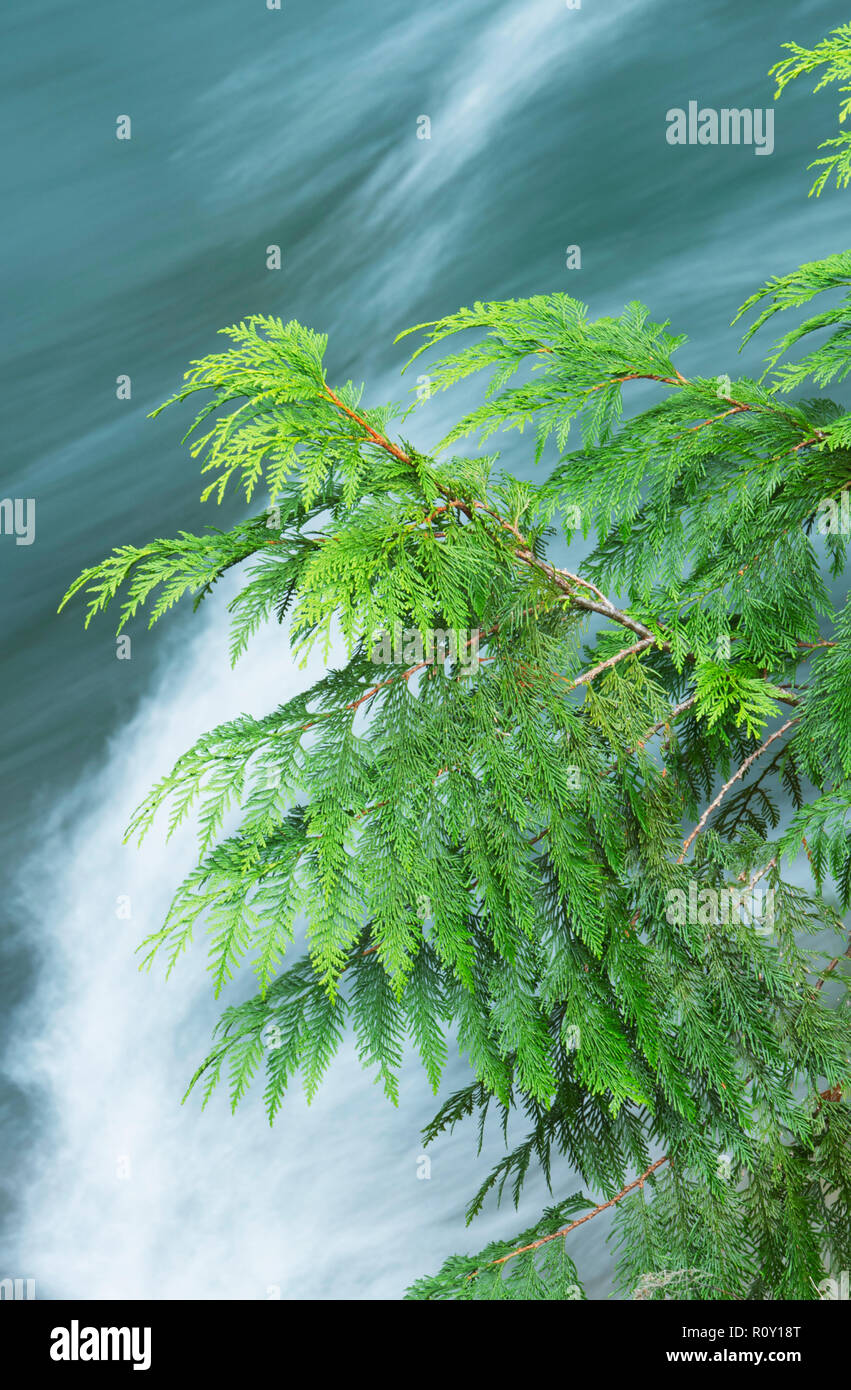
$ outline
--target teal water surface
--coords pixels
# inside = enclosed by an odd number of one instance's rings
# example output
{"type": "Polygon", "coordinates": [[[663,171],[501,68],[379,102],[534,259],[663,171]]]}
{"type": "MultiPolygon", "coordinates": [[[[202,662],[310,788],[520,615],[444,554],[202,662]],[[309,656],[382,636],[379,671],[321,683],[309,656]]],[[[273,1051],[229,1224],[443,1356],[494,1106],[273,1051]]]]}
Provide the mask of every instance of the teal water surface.
{"type": "MultiPolygon", "coordinates": [[[[566,290],[604,315],[636,297],[692,339],[680,357],[684,372],[735,375],[757,361],[758,343],[741,359],[730,321],[738,304],[767,277],[847,245],[848,195],[806,199],[815,144],[835,131],[835,96],[792,91],[776,106],[775,149],[671,147],[664,138],[669,107],[771,107],[769,68],[786,38],[809,44],[849,17],[837,3],[709,0],[678,8],[658,0],[585,0],[577,11],[556,0],[419,6],[380,0],[362,6],[289,0],[276,12],[259,0],[209,0],[202,6],[8,3],[1,22],[6,71],[0,94],[5,124],[3,496],[36,499],[36,542],[26,547],[0,535],[4,691],[2,839],[7,871],[3,965],[5,1220],[0,1276],[35,1277],[41,1297],[392,1297],[447,1254],[523,1226],[546,1197],[534,1180],[518,1214],[490,1210],[465,1232],[462,1207],[501,1148],[495,1134],[477,1163],[469,1132],[434,1145],[430,1180],[418,1180],[419,1130],[435,1106],[415,1065],[407,1067],[402,1104],[394,1111],[346,1051],[310,1111],[298,1095],[271,1133],[255,1097],[233,1121],[222,1098],[203,1114],[178,1102],[217,1016],[200,959],[183,965],[169,984],[137,974],[133,948],[158,923],[192,848],[153,837],[143,853],[120,845],[129,811],[152,780],[205,726],[246,709],[259,714],[303,683],[278,632],[266,633],[233,676],[227,674],[224,590],[196,620],[181,610],[154,632],[132,628],[133,660],[117,661],[112,627],[102,620],[83,633],[81,607],[54,614],[69,580],[113,545],[235,520],[241,507],[201,508],[196,466],[177,442],[188,415],[145,416],[176,387],[189,360],[216,348],[215,330],[254,311],[297,318],[330,335],[330,378],[366,380],[368,401],[402,395],[400,329],[472,301],[566,290]],[[132,399],[116,399],[116,377],[131,375],[132,399]],[[266,269],[268,245],[281,245],[282,270],[266,269]],[[566,269],[566,246],[581,246],[581,270],[566,269]],[[131,116],[132,139],[115,139],[118,116],[131,116]],[[431,118],[431,140],[416,138],[421,115],[431,118]]],[[[576,1251],[595,1297],[607,1294],[604,1218],[576,1234],[576,1251]]],[[[420,425],[426,443],[467,397],[431,402],[420,425]]],[[[518,472],[533,469],[524,440],[513,439],[504,457],[518,472]]]]}

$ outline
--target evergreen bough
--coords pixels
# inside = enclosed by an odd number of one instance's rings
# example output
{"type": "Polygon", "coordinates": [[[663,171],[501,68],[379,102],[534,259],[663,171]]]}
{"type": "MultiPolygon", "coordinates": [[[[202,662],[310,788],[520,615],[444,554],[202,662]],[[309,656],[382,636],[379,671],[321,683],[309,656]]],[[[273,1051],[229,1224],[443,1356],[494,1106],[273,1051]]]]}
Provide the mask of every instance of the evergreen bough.
{"type": "MultiPolygon", "coordinates": [[[[209,1054],[192,1079],[207,1099],[226,1075],[234,1108],[262,1066],[270,1121],[298,1072],[311,1099],[347,1030],[393,1101],[405,1045],[412,1041],[437,1093],[452,1038],[470,1063],[470,1084],[446,1098],[425,1134],[428,1141],[467,1118],[524,1116],[529,1133],[488,1174],[468,1208],[472,1219],[490,1193],[518,1198],[529,1169],[566,1158],[587,1189],[562,1198],[529,1229],[447,1263],[409,1291],[414,1298],[585,1298],[566,1235],[601,1210],[614,1207],[615,1287],[631,1298],[815,1299],[851,1264],[848,960],[842,916],[851,902],[851,606],[831,596],[846,567],[851,415],[821,392],[851,371],[851,252],[841,252],[769,282],[742,306],[758,313],[747,334],[826,293],[829,301],[775,343],[761,379],[685,378],[675,363],[683,341],[634,302],[618,317],[595,320],[566,293],[481,304],[409,331],[445,354],[428,369],[432,393],[487,371],[485,398],[427,455],[407,437],[410,410],[363,405],[360,388],[327,383],[324,337],[296,323],[256,315],[227,330],[228,350],[194,362],[176,399],[204,401],[189,434],[218,502],[232,483],[268,506],[231,529],[119,547],[69,588],[88,597],[88,619],[120,601],[120,628],[147,605],[152,624],[187,593],[198,603],[232,565],[252,561],[232,604],[234,661],[262,622],[287,619],[294,652],[343,639],[346,663],[261,719],[244,715],[203,735],[137,809],[128,833],[143,836],[162,807],[171,831],[197,811],[201,853],[160,930],[143,944],[146,963],[164,953],[170,971],[203,921],[216,995],[248,960],[258,978],[255,998],[224,1010],[209,1054]],[[554,441],[559,461],[534,484],[500,472],[497,454],[455,452],[459,445],[532,426],[537,461],[554,441]],[[551,557],[560,528],[567,545],[594,532],[597,544],[577,574],[551,557]],[[419,658],[418,638],[440,631],[454,639],[449,660],[419,658]],[[623,394],[636,381],[655,387],[652,404],[622,420],[623,394]],[[307,952],[286,964],[299,917],[306,919],[307,952]],[[811,880],[806,890],[782,875],[803,854],[811,880]],[[835,931],[836,955],[814,951],[808,937],[835,931]],[[223,818],[237,807],[240,826],[222,838],[223,818]],[[781,826],[780,796],[794,809],[781,826]]],[[[851,76],[851,25],[777,67],[778,86],[829,61],[827,81],[851,76]]]]}

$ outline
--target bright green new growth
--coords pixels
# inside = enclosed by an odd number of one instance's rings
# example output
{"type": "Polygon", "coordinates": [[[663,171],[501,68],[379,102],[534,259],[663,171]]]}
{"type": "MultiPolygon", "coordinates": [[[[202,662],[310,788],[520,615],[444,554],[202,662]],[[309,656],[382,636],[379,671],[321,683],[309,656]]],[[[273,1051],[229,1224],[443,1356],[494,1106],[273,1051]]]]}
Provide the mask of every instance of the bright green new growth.
{"type": "MultiPolygon", "coordinates": [[[[775,64],[768,74],[776,79],[775,100],[779,97],[791,81],[805,74],[809,75],[823,70],[813,90],[817,92],[832,83],[841,82],[840,93],[851,93],[851,23],[847,23],[834,30],[811,51],[794,43],[781,45],[793,55],[775,64]]],[[[835,153],[814,161],[808,168],[822,168],[809,192],[819,196],[833,173],[835,172],[837,187],[845,188],[851,180],[851,131],[843,130],[838,136],[825,140],[819,145],[819,149],[834,149],[835,153]]],[[[843,123],[851,112],[851,94],[841,100],[839,111],[839,124],[843,123]]]]}
{"type": "Polygon", "coordinates": [[[231,481],[269,507],[231,530],[119,548],[70,587],[89,596],[89,618],[119,600],[122,625],[148,604],[152,623],[187,592],[198,602],[231,565],[253,561],[232,605],[234,660],[263,621],[286,618],[297,650],[343,635],[346,663],[260,720],[245,715],[206,734],[153,789],[130,826],[141,837],[163,807],[171,830],[197,812],[201,855],[144,958],[165,952],[169,971],[204,922],[216,994],[249,961],[259,984],[255,998],[224,1010],[210,1054],[194,1076],[207,1098],[226,1075],[234,1107],[262,1066],[270,1121],[297,1072],[311,1098],[347,1031],[394,1101],[405,1046],[414,1043],[436,1093],[453,1039],[470,1064],[471,1083],[445,1100],[426,1139],[469,1117],[525,1115],[529,1135],[508,1151],[471,1201],[471,1218],[493,1190],[518,1198],[530,1167],[566,1158],[592,1193],[563,1198],[531,1228],[472,1257],[456,1256],[410,1292],[424,1298],[584,1298],[564,1234],[603,1204],[615,1207],[616,1286],[637,1298],[816,1298],[824,1277],[851,1267],[847,957],[814,952],[805,938],[842,927],[851,896],[851,606],[836,608],[829,581],[845,572],[847,527],[821,525],[850,500],[851,416],[819,394],[790,399],[793,388],[841,382],[851,367],[851,251],[774,280],[745,305],[762,311],[751,329],[830,290],[843,298],[780,339],[762,380],[685,379],[674,360],[683,341],[633,303],[620,317],[590,321],[583,305],[563,293],[475,306],[428,326],[418,353],[452,340],[450,353],[428,367],[432,391],[487,370],[485,398],[430,455],[390,432],[399,410],[365,407],[353,384],[327,384],[323,338],[296,324],[256,316],[229,330],[230,349],[194,364],[178,400],[201,391],[204,404],[190,434],[218,501],[231,481]],[[539,461],[556,446],[559,460],[533,485],[499,472],[497,455],[457,456],[455,444],[531,425],[539,461]],[[413,630],[480,634],[477,664],[417,660],[413,630]],[[597,542],[580,575],[552,557],[580,531],[597,542]],[[374,633],[399,629],[411,649],[401,665],[375,657],[374,633]],[[636,380],[655,387],[653,404],[623,421],[622,394],[636,380]],[[813,878],[808,892],[781,876],[805,849],[813,878]],[[307,953],[287,964],[299,917],[307,921],[307,953]],[[818,328],[829,330],[797,364],[785,355],[818,328]],[[791,799],[795,816],[781,832],[778,797],[791,799]],[[222,839],[223,817],[237,807],[242,822],[222,839]]]}

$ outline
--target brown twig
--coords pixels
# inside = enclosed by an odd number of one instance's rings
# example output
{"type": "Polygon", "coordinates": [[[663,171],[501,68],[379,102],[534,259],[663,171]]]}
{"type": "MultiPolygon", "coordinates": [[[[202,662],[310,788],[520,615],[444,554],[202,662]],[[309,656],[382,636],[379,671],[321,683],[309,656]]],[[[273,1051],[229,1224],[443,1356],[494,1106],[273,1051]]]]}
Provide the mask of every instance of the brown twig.
{"type": "MultiPolygon", "coordinates": [[[[536,556],[528,540],[514,523],[510,522],[480,502],[468,503],[452,496],[450,490],[437,483],[438,489],[444,497],[446,506],[456,508],[471,520],[474,510],[487,515],[518,542],[515,558],[545,574],[580,609],[596,613],[624,626],[643,639],[653,637],[649,629],[617,608],[593,584],[547,563],[536,556]],[[598,596],[596,601],[575,593],[575,584],[585,586],[598,596]]],[[[328,400],[362,428],[369,440],[402,462],[410,465],[413,461],[409,455],[369,424],[364,416],[344,404],[336,393],[326,384],[325,395],[328,400]]]]}
{"type": "MultiPolygon", "coordinates": [[[[615,1205],[636,1188],[643,1188],[645,1182],[651,1174],[665,1163],[671,1161],[670,1155],[665,1155],[653,1163],[636,1179],[625,1187],[612,1198],[596,1207],[566,1227],[550,1235],[545,1236],[527,1245],[520,1247],[497,1259],[489,1262],[487,1267],[501,1265],[520,1254],[536,1250],[552,1240],[563,1237],[601,1212],[615,1205]]],[[[476,1268],[466,1278],[471,1279],[479,1272],[476,1268]]]]}
{"type": "Polygon", "coordinates": [[[705,810],[698,823],[694,829],[684,842],[682,851],[676,863],[681,865],[689,848],[694,840],[704,827],[710,815],[719,805],[729,790],[744,774],[749,768],[766,750],[771,744],[797,722],[797,718],[791,718],[771,735],[762,745],[749,755],[735,773],[724,785],[716,797],[705,810]]]}

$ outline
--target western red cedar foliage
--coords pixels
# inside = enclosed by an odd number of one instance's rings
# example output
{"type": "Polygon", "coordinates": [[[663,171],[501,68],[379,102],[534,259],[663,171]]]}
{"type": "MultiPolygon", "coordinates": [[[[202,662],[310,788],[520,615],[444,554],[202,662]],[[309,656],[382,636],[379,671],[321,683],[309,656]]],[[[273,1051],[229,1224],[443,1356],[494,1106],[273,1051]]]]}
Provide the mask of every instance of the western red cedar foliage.
{"type": "MultiPolygon", "coordinates": [[[[148,604],[152,624],[186,593],[201,601],[227,568],[247,561],[232,609],[234,661],[262,622],[285,621],[293,653],[342,640],[344,664],[261,719],[244,715],[204,735],[151,790],[127,833],[143,835],[162,808],[170,829],[197,814],[200,857],[144,953],[174,965],[200,921],[207,931],[216,994],[249,962],[258,979],[255,998],[224,1010],[210,1052],[190,1082],[207,1098],[225,1077],[234,1107],[260,1072],[271,1121],[297,1073],[311,1098],[348,1029],[392,1100],[405,1047],[413,1043],[437,1093],[452,1042],[469,1062],[470,1084],[443,1099],[426,1140],[466,1119],[525,1117],[527,1133],[483,1180],[468,1213],[507,1190],[516,1200],[533,1165],[557,1182],[567,1159],[583,1190],[563,1195],[529,1228],[418,1281],[410,1295],[423,1298],[585,1298],[568,1233],[612,1207],[615,1287],[637,1298],[816,1299],[851,1262],[848,963],[842,915],[851,903],[851,608],[842,593],[850,526],[851,414],[825,394],[851,371],[851,252],[840,252],[772,281],[747,300],[748,338],[786,312],[817,301],[768,351],[761,379],[685,378],[676,362],[684,339],[632,302],[618,318],[594,319],[565,293],[474,306],[415,329],[433,393],[484,371],[482,399],[429,454],[417,448],[412,409],[366,405],[354,384],[329,385],[320,333],[259,315],[226,330],[227,350],[193,363],[176,401],[201,397],[190,438],[217,501],[232,483],[264,508],[231,529],[119,548],[70,586],[88,597],[88,618],[117,603],[122,626],[148,604]],[[520,482],[480,447],[498,432],[531,428],[538,480],[520,482]],[[622,402],[636,381],[652,385],[652,403],[624,420],[622,402]],[[580,565],[570,558],[579,536],[596,544],[580,565]],[[835,934],[833,952],[814,950],[814,934],[835,934]],[[225,836],[222,819],[236,806],[242,820],[225,836]],[[306,951],[293,947],[298,920],[306,921],[306,951]]],[[[800,73],[824,70],[823,82],[851,78],[851,25],[812,51],[796,48],[776,69],[779,90],[800,73]]],[[[827,172],[848,183],[848,136],[840,136],[827,172]]]]}

